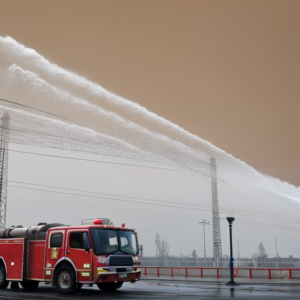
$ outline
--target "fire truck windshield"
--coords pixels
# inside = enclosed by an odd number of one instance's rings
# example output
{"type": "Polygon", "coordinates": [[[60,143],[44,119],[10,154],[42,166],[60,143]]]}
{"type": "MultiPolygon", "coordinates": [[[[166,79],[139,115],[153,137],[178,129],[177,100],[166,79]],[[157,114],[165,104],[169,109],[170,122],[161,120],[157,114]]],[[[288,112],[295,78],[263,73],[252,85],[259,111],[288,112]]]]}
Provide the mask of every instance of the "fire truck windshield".
{"type": "Polygon", "coordinates": [[[94,249],[94,253],[97,255],[108,255],[120,251],[124,253],[134,255],[138,254],[138,243],[136,233],[132,231],[123,231],[108,229],[92,228],[91,230],[94,249]]]}

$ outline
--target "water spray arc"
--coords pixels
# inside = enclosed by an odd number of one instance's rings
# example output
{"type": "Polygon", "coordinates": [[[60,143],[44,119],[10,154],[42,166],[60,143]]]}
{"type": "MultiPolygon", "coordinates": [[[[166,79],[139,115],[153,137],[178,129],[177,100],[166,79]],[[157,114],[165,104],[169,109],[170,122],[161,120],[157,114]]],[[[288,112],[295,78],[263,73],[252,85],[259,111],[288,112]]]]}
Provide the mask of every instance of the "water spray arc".
{"type": "Polygon", "coordinates": [[[5,111],[1,120],[1,137],[0,144],[1,142],[0,155],[0,173],[1,171],[0,178],[0,229],[4,229],[6,226],[6,221],[7,199],[7,184],[8,162],[8,151],[9,129],[9,122],[10,118],[8,113],[6,112],[5,111]]]}
{"type": "Polygon", "coordinates": [[[217,170],[216,159],[213,157],[210,158],[210,162],[212,189],[212,214],[213,236],[213,256],[216,260],[217,259],[222,257],[222,247],[221,242],[220,225],[219,206],[218,199],[217,178],[217,170]]]}
{"type": "MultiPolygon", "coordinates": [[[[93,154],[119,158],[137,162],[144,162],[165,168],[186,172],[203,179],[211,180],[212,188],[213,257],[217,259],[222,257],[217,183],[235,186],[252,186],[277,195],[287,197],[277,191],[271,182],[264,176],[243,162],[215,146],[139,105],[115,94],[95,83],[53,64],[33,50],[26,47],[9,37],[0,37],[0,118],[5,110],[9,115],[9,139],[10,143],[93,154]]],[[[0,194],[0,227],[5,225],[6,198],[7,156],[8,120],[0,120],[0,139],[1,143],[0,162],[0,194]]]]}
{"type": "Polygon", "coordinates": [[[158,164],[178,169],[203,178],[211,179],[210,162],[210,157],[214,157],[218,164],[218,182],[259,185],[268,188],[273,188],[266,178],[244,163],[206,141],[172,123],[164,118],[146,110],[146,108],[110,92],[101,86],[69,71],[63,69],[47,60],[32,49],[27,48],[9,37],[0,37],[0,110],[8,111],[10,118],[10,131],[9,140],[14,143],[41,147],[52,148],[112,156],[158,164]]]}

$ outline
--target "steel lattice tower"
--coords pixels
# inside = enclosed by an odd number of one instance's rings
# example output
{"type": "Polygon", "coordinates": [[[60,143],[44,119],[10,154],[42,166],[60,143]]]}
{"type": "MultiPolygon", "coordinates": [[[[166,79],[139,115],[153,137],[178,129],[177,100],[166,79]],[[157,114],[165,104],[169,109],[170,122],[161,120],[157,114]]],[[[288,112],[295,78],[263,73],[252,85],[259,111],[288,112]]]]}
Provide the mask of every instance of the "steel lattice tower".
{"type": "Polygon", "coordinates": [[[217,168],[216,161],[214,157],[211,157],[210,160],[211,177],[212,183],[212,214],[213,236],[213,257],[216,258],[221,258],[222,256],[221,236],[220,229],[220,225],[219,206],[218,199],[217,178],[217,168]]]}
{"type": "Polygon", "coordinates": [[[4,229],[6,225],[6,218],[7,196],[7,183],[8,161],[8,150],[9,128],[9,114],[5,111],[1,120],[1,125],[0,130],[1,128],[0,153],[0,229],[4,229]]]}

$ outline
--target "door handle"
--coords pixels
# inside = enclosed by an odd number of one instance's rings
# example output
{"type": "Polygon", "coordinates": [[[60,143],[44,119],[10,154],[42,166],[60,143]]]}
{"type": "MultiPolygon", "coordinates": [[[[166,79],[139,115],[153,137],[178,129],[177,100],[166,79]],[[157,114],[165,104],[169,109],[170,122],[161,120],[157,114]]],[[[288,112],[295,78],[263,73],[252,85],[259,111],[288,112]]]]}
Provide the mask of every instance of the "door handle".
{"type": "Polygon", "coordinates": [[[70,250],[68,250],[67,253],[68,255],[70,252],[70,250]]]}

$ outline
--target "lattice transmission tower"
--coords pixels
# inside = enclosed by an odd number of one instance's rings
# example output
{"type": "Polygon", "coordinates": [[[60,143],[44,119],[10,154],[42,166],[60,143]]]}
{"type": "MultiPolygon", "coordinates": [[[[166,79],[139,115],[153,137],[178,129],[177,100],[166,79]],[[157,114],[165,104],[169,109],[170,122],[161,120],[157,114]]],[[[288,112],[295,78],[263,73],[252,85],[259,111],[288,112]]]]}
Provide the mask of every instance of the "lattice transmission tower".
{"type": "Polygon", "coordinates": [[[9,114],[5,111],[1,120],[1,124],[0,131],[1,129],[0,144],[1,142],[0,149],[0,229],[4,229],[6,225],[6,219],[7,197],[7,183],[8,161],[8,151],[9,129],[9,114]]]}
{"type": "Polygon", "coordinates": [[[218,199],[217,178],[217,170],[216,159],[213,157],[211,157],[210,160],[211,177],[212,183],[212,214],[213,236],[213,257],[216,258],[221,258],[222,256],[221,236],[220,229],[220,225],[219,206],[218,199]]]}

